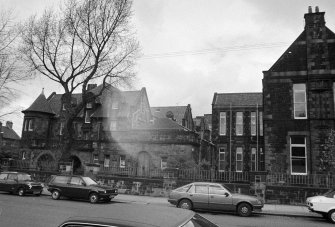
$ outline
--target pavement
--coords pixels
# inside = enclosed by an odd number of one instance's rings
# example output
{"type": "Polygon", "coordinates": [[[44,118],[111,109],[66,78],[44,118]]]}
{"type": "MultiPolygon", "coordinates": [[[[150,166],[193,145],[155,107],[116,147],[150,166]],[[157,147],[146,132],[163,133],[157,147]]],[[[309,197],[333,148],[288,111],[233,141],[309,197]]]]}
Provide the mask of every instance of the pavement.
{"type": "MultiPolygon", "coordinates": [[[[257,214],[268,215],[285,216],[296,217],[321,217],[321,215],[311,212],[308,210],[307,206],[297,205],[270,204],[264,204],[262,211],[258,212],[253,212],[257,214]]],[[[141,204],[152,204],[156,205],[163,204],[173,206],[168,202],[166,197],[158,197],[144,196],[136,195],[122,194],[118,194],[112,201],[123,202],[141,204]]],[[[50,196],[50,192],[44,189],[42,195],[50,196]]]]}

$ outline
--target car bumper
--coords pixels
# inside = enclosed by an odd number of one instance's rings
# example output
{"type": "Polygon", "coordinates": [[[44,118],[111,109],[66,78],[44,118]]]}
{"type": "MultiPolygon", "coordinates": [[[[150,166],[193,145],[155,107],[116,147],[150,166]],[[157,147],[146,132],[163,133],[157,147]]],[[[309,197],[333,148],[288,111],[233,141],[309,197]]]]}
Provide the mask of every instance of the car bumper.
{"type": "Polygon", "coordinates": [[[254,205],[253,208],[253,210],[258,212],[262,211],[263,205],[254,205]]]}
{"type": "Polygon", "coordinates": [[[99,194],[99,199],[104,199],[102,200],[107,199],[112,199],[119,194],[99,194]]]}

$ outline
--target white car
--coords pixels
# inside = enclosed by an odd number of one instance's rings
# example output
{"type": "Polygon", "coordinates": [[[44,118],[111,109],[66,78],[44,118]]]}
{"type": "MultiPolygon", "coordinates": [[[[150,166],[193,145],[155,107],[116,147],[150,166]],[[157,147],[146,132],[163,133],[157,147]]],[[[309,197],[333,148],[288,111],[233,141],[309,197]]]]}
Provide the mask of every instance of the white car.
{"type": "Polygon", "coordinates": [[[306,201],[309,210],[316,213],[321,214],[324,218],[328,219],[333,223],[335,223],[335,189],[332,189],[325,193],[326,194],[310,197],[308,197],[306,201]]]}

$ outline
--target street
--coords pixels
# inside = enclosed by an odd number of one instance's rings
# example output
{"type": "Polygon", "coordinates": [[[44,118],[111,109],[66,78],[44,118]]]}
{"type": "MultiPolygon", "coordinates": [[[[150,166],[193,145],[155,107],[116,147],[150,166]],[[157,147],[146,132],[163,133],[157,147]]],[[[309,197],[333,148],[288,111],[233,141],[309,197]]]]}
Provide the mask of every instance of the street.
{"type": "MultiPolygon", "coordinates": [[[[154,209],[158,206],[173,206],[161,199],[150,198],[150,201],[144,202],[140,196],[123,195],[119,195],[110,203],[91,204],[85,201],[76,201],[65,199],[57,200],[53,200],[48,196],[28,196],[22,197],[0,192],[0,227],[25,227],[29,226],[40,227],[57,226],[69,217],[78,216],[94,216],[99,217],[108,215],[108,212],[113,212],[114,209],[126,209],[127,206],[149,206],[154,209]]],[[[273,227],[278,226],[302,226],[306,227],[313,226],[328,226],[331,224],[322,218],[298,217],[291,217],[267,215],[256,215],[246,218],[240,217],[234,214],[214,212],[207,212],[199,211],[200,214],[220,226],[269,226],[273,227]]],[[[126,219],[127,215],[131,215],[124,211],[124,217],[119,217],[126,219]]]]}

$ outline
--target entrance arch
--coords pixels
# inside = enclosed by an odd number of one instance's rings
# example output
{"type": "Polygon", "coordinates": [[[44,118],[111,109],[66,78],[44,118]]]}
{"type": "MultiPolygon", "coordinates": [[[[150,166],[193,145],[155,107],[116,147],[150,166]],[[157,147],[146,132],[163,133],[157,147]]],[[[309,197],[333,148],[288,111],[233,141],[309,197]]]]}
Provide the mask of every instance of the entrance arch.
{"type": "Polygon", "coordinates": [[[58,166],[57,167],[57,162],[56,162],[54,157],[51,154],[47,153],[42,153],[37,159],[36,166],[38,170],[56,170],[58,166]]]}
{"type": "Polygon", "coordinates": [[[138,155],[138,165],[137,172],[139,176],[149,176],[150,170],[150,165],[151,157],[149,153],[145,151],[141,151],[138,155]]]}
{"type": "Polygon", "coordinates": [[[70,160],[72,163],[73,169],[73,173],[76,174],[82,174],[84,170],[83,169],[81,160],[77,157],[78,156],[73,155],[71,157],[70,155],[70,160]]]}

